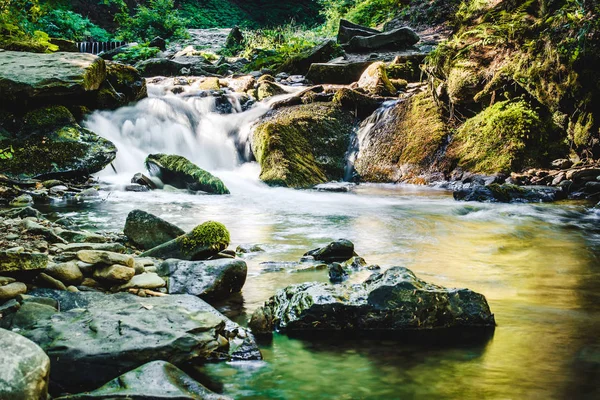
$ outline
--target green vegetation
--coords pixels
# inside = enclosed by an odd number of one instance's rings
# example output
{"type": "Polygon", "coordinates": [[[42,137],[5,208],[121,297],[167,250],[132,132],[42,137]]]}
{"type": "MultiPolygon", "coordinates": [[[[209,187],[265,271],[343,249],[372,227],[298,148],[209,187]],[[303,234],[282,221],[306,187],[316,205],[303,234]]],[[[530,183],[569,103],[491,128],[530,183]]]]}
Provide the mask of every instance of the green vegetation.
{"type": "Polygon", "coordinates": [[[230,242],[230,235],[225,226],[221,223],[213,221],[208,221],[194,228],[189,234],[181,236],[176,239],[181,245],[182,251],[191,253],[201,247],[206,247],[213,251],[218,252],[226,248],[230,242]]]}
{"type": "Polygon", "coordinates": [[[105,30],[92,23],[89,19],[82,16],[72,11],[60,9],[56,9],[50,11],[42,16],[38,21],[38,26],[51,37],[71,40],[76,41],[84,41],[91,37],[96,41],[110,41],[111,35],[105,30]]]}
{"type": "Polygon", "coordinates": [[[121,52],[114,57],[114,60],[131,64],[151,58],[155,56],[160,52],[159,48],[150,46],[146,43],[143,43],[127,47],[121,52]]]}
{"type": "Polygon", "coordinates": [[[325,33],[333,34],[337,32],[340,18],[346,19],[358,24],[374,27],[385,22],[398,15],[400,9],[405,6],[405,0],[319,0],[322,7],[322,14],[325,18],[325,22],[322,29],[325,33]]]}
{"type": "Polygon", "coordinates": [[[186,29],[187,21],[179,15],[179,11],[175,9],[174,0],[149,0],[148,6],[141,4],[135,9],[135,13],[131,16],[126,10],[117,15],[116,19],[120,26],[116,36],[120,39],[127,41],[137,41],[148,42],[159,35],[162,39],[179,38],[183,38],[187,37],[187,33],[186,29]]]}

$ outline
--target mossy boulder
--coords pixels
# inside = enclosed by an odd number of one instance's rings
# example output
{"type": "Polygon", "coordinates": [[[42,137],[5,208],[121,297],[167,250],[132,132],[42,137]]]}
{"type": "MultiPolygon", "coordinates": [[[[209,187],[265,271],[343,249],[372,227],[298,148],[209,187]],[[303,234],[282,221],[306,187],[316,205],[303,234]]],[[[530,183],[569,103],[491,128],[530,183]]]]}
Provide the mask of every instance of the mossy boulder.
{"type": "Polygon", "coordinates": [[[559,157],[564,150],[557,137],[557,133],[551,121],[544,118],[524,100],[515,100],[499,102],[486,109],[464,123],[459,129],[448,149],[448,156],[455,161],[457,165],[466,170],[473,172],[488,174],[517,171],[529,166],[539,166],[559,157]]]}
{"type": "Polygon", "coordinates": [[[156,216],[141,210],[136,209],[130,212],[127,217],[124,230],[124,234],[134,243],[142,249],[150,249],[165,243],[178,237],[185,233],[182,229],[156,216]]]}
{"type": "Polygon", "coordinates": [[[106,78],[106,68],[104,60],[94,55],[83,53],[70,53],[62,52],[46,54],[6,51],[0,50],[0,91],[2,95],[0,99],[0,108],[13,109],[21,109],[23,105],[42,104],[82,104],[82,98],[86,98],[91,93],[99,89],[106,78]]]}
{"type": "Polygon", "coordinates": [[[336,92],[333,99],[333,103],[338,105],[351,112],[356,114],[359,118],[364,118],[370,115],[384,103],[384,98],[366,95],[357,91],[347,88],[342,88],[336,92]]]}
{"type": "Polygon", "coordinates": [[[350,84],[359,80],[362,74],[371,63],[367,61],[360,61],[356,62],[336,63],[313,63],[310,67],[305,79],[307,79],[315,84],[350,84]]]}
{"type": "Polygon", "coordinates": [[[115,159],[117,150],[113,143],[78,125],[69,110],[62,106],[50,106],[31,111],[22,116],[18,123],[9,125],[7,130],[0,129],[0,148],[8,148],[12,146],[14,153],[12,159],[2,160],[3,173],[14,178],[38,178],[42,179],[55,178],[60,179],[86,176],[99,171],[115,159]]]}
{"type": "Polygon", "coordinates": [[[438,152],[442,147],[448,132],[441,109],[437,106],[430,93],[421,93],[398,103],[386,111],[387,115],[379,119],[371,129],[369,134],[362,139],[358,156],[355,162],[355,169],[362,181],[377,182],[395,182],[409,179],[435,166],[437,162],[438,152]]]}
{"type": "Polygon", "coordinates": [[[230,241],[230,234],[224,225],[218,222],[208,221],[198,226],[188,233],[154,248],[142,253],[141,257],[152,257],[164,259],[172,258],[182,260],[202,260],[214,255],[227,248],[230,241]]]}
{"type": "Polygon", "coordinates": [[[362,74],[358,82],[358,87],[372,94],[382,96],[393,96],[398,92],[387,76],[386,65],[384,62],[377,62],[370,65],[362,74]]]}
{"type": "Polygon", "coordinates": [[[272,186],[283,186],[297,188],[306,188],[331,180],[342,179],[345,162],[345,154],[349,144],[353,119],[349,112],[331,103],[313,103],[278,109],[271,112],[256,126],[252,136],[252,150],[261,167],[260,179],[272,186]]]}
{"type": "Polygon", "coordinates": [[[458,64],[453,68],[451,69],[446,82],[446,89],[451,102],[457,105],[463,105],[475,102],[475,96],[484,88],[483,80],[480,76],[480,73],[474,65],[470,63],[463,62],[458,64]]]}
{"type": "Polygon", "coordinates": [[[207,78],[206,78],[198,84],[198,89],[203,90],[208,90],[217,91],[221,89],[220,82],[218,78],[214,77],[209,77],[207,78]]]}
{"type": "Polygon", "coordinates": [[[114,89],[119,93],[123,94],[125,103],[137,101],[147,97],[147,88],[145,79],[141,75],[134,67],[127,65],[109,61],[106,61],[107,80],[114,89]]]}
{"type": "Polygon", "coordinates": [[[256,91],[256,97],[259,101],[278,95],[285,94],[286,92],[282,87],[275,83],[267,81],[260,82],[256,91]]]}
{"type": "Polygon", "coordinates": [[[368,36],[353,36],[344,47],[347,51],[360,52],[366,52],[381,49],[397,50],[406,49],[411,47],[420,41],[420,37],[409,27],[402,27],[389,31],[375,34],[368,36]]]}
{"type": "Polygon", "coordinates": [[[229,194],[230,192],[219,178],[200,168],[182,156],[161,154],[152,154],[147,157],[145,163],[151,175],[159,177],[163,182],[178,188],[196,191],[202,191],[214,194],[229,194]]]}

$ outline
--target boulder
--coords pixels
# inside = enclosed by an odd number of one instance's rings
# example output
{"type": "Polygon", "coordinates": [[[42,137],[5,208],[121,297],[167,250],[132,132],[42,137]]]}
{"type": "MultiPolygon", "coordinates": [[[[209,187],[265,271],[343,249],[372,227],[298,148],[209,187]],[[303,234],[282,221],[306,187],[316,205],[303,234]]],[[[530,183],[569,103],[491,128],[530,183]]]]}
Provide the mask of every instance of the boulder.
{"type": "Polygon", "coordinates": [[[240,292],[246,280],[247,272],[247,266],[245,262],[241,260],[229,259],[222,259],[202,261],[183,261],[174,259],[170,259],[162,263],[157,269],[157,273],[162,276],[168,277],[168,293],[173,294],[188,294],[198,296],[204,299],[215,300],[220,300],[229,297],[232,293],[236,293],[240,292]]]}
{"type": "Polygon", "coordinates": [[[229,244],[230,238],[229,232],[224,225],[218,222],[208,221],[198,226],[188,233],[145,252],[141,254],[141,257],[150,257],[164,259],[173,258],[181,260],[197,260],[204,259],[217,254],[227,248],[229,244]]]}
{"type": "Polygon", "coordinates": [[[106,78],[106,67],[104,62],[101,58],[91,54],[63,52],[51,53],[35,53],[8,51],[0,50],[0,92],[2,96],[0,100],[0,108],[17,109],[26,104],[30,107],[35,104],[81,104],[83,99],[99,89],[106,78]]]}
{"type": "Polygon", "coordinates": [[[345,51],[358,52],[367,52],[380,49],[391,50],[401,50],[409,48],[419,42],[420,38],[413,30],[407,27],[403,27],[387,32],[379,33],[368,36],[353,36],[344,46],[345,51]]]}
{"type": "Polygon", "coordinates": [[[2,343],[2,350],[0,353],[0,398],[14,400],[46,400],[48,393],[48,382],[50,371],[50,361],[48,357],[40,347],[31,341],[20,335],[0,328],[0,343],[2,343]]]}
{"type": "Polygon", "coordinates": [[[212,75],[204,69],[212,66],[206,63],[205,57],[191,56],[189,57],[185,56],[172,59],[158,58],[153,58],[138,62],[135,67],[143,77],[166,76],[178,76],[190,74],[197,76],[203,75],[208,76],[212,75]]]}
{"type": "Polygon", "coordinates": [[[269,333],[275,330],[290,334],[310,333],[319,331],[353,333],[383,333],[393,334],[398,338],[400,333],[443,331],[445,335],[451,329],[459,331],[493,329],[495,325],[494,317],[484,296],[466,289],[449,289],[422,281],[415,276],[413,272],[403,267],[394,267],[381,274],[375,273],[362,284],[349,284],[335,285],[313,282],[290,286],[278,292],[253,314],[250,326],[255,333],[269,333]]]}
{"type": "Polygon", "coordinates": [[[100,281],[107,281],[115,283],[125,283],[131,280],[135,275],[135,269],[124,265],[115,264],[115,265],[98,266],[94,271],[93,276],[96,279],[100,281]]]}
{"type": "Polygon", "coordinates": [[[256,92],[256,97],[259,101],[278,95],[285,94],[286,92],[281,86],[275,83],[267,81],[259,82],[256,92]]]}
{"type": "Polygon", "coordinates": [[[76,262],[68,262],[66,263],[52,264],[47,267],[45,272],[52,277],[68,285],[76,285],[80,284],[83,280],[83,275],[81,271],[76,262]]]}
{"type": "Polygon", "coordinates": [[[332,283],[339,283],[347,279],[348,278],[348,274],[341,264],[335,262],[328,266],[328,270],[329,278],[332,283]]]}
{"type": "Polygon", "coordinates": [[[368,61],[361,61],[357,62],[331,63],[313,63],[310,67],[306,76],[308,80],[315,84],[350,84],[359,80],[362,74],[371,63],[368,61]]]}
{"type": "Polygon", "coordinates": [[[496,202],[509,203],[513,202],[520,203],[527,203],[550,202],[567,198],[567,193],[556,187],[523,187],[510,184],[501,184],[493,183],[487,186],[479,185],[468,186],[454,191],[453,196],[455,200],[464,201],[491,202],[496,202]]]}
{"type": "Polygon", "coordinates": [[[113,265],[117,264],[125,266],[133,269],[135,266],[135,261],[132,256],[108,251],[94,250],[79,250],[77,254],[78,259],[86,263],[96,265],[96,264],[113,265]]]}
{"type": "Polygon", "coordinates": [[[336,92],[333,99],[334,104],[338,105],[348,111],[355,113],[360,118],[365,118],[369,116],[385,102],[386,98],[382,97],[366,95],[358,91],[347,88],[342,88],[336,92]]]}
{"type": "Polygon", "coordinates": [[[251,146],[254,155],[261,167],[260,179],[272,186],[283,186],[297,188],[305,188],[332,180],[339,180],[344,176],[345,156],[351,138],[353,117],[350,113],[331,103],[315,103],[281,108],[270,112],[261,120],[252,133],[251,146]]]}
{"type": "Polygon", "coordinates": [[[29,293],[35,297],[53,299],[58,301],[61,312],[42,313],[38,312],[24,313],[26,303],[15,313],[2,319],[1,324],[8,329],[20,329],[21,334],[38,344],[50,357],[52,368],[50,377],[52,386],[56,392],[77,392],[95,389],[120,375],[151,361],[162,360],[178,365],[190,362],[196,363],[211,360],[228,360],[261,359],[260,353],[251,334],[246,330],[229,320],[196,296],[180,295],[141,298],[127,293],[110,295],[94,292],[80,292],[76,293],[50,290],[37,290],[29,293]]]}
{"type": "Polygon", "coordinates": [[[0,250],[0,272],[4,273],[7,272],[36,271],[44,270],[48,264],[48,255],[41,253],[17,252],[12,252],[8,250],[0,250]]]}
{"type": "Polygon", "coordinates": [[[127,65],[109,61],[106,61],[107,80],[117,92],[123,94],[123,105],[128,104],[126,103],[137,101],[147,97],[147,92],[146,81],[134,67],[127,65]]]}
{"type": "Polygon", "coordinates": [[[374,29],[356,24],[344,19],[340,19],[337,38],[337,42],[342,45],[348,43],[353,37],[358,36],[370,36],[382,33],[375,29],[374,29]]]}
{"type": "Polygon", "coordinates": [[[27,287],[24,283],[18,282],[14,282],[1,286],[0,287],[0,303],[6,300],[13,299],[20,295],[27,293],[27,287]]]}
{"type": "Polygon", "coordinates": [[[207,400],[231,400],[228,397],[216,394],[210,391],[174,365],[164,361],[154,361],[143,365],[118,377],[93,391],[59,398],[59,400],[124,399],[161,399],[194,400],[200,399],[207,400]]]}
{"type": "Polygon", "coordinates": [[[256,81],[254,77],[250,75],[246,75],[248,76],[244,76],[236,78],[231,78],[226,81],[228,85],[234,92],[245,93],[254,88],[256,81]]]}
{"type": "Polygon", "coordinates": [[[125,223],[124,234],[141,249],[148,250],[172,240],[186,233],[182,229],[156,216],[141,210],[134,210],[129,213],[125,223]]]}
{"type": "Polygon", "coordinates": [[[342,52],[338,45],[333,40],[329,40],[316,46],[299,55],[291,57],[280,66],[278,71],[288,73],[292,75],[306,75],[309,69],[311,64],[328,62],[342,53],[342,52]]]}
{"type": "Polygon", "coordinates": [[[230,192],[219,178],[200,168],[182,156],[161,154],[152,154],[147,157],[145,162],[150,174],[159,178],[165,183],[181,189],[186,189],[194,191],[202,191],[213,194],[229,194],[230,192]]]}
{"type": "Polygon", "coordinates": [[[350,240],[341,239],[340,240],[334,241],[323,247],[312,250],[304,254],[304,256],[312,256],[316,260],[328,263],[337,262],[343,262],[348,260],[355,256],[354,249],[354,245],[350,240]]]}
{"type": "Polygon", "coordinates": [[[370,65],[362,74],[358,82],[358,87],[372,94],[380,96],[396,96],[397,90],[388,78],[386,70],[386,64],[383,62],[377,62],[370,65]]]}
{"type": "Polygon", "coordinates": [[[149,47],[156,47],[160,49],[161,51],[165,51],[167,45],[166,40],[159,36],[157,36],[149,42],[149,47]]]}

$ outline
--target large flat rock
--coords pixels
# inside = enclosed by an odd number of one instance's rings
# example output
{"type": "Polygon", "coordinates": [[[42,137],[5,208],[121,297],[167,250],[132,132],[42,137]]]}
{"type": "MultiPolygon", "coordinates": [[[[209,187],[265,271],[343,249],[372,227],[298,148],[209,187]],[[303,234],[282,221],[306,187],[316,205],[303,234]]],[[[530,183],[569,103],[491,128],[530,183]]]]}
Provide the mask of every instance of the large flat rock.
{"type": "Polygon", "coordinates": [[[48,101],[55,97],[62,97],[61,103],[65,104],[65,97],[74,99],[91,91],[98,90],[106,77],[106,67],[104,61],[99,57],[85,53],[58,52],[49,54],[7,51],[0,50],[0,91],[2,95],[0,99],[0,107],[13,106],[14,102],[23,103],[48,101]]]}
{"type": "Polygon", "coordinates": [[[110,295],[92,292],[74,293],[43,289],[30,292],[35,298],[50,298],[58,301],[60,312],[31,312],[38,304],[26,301],[17,312],[4,318],[1,322],[3,328],[15,330],[39,345],[49,356],[52,364],[51,381],[51,390],[73,392],[93,390],[124,373],[151,361],[162,360],[178,365],[188,362],[202,362],[206,361],[260,359],[260,353],[251,334],[246,330],[228,319],[202,300],[194,296],[185,295],[143,298],[126,293],[110,295]]]}

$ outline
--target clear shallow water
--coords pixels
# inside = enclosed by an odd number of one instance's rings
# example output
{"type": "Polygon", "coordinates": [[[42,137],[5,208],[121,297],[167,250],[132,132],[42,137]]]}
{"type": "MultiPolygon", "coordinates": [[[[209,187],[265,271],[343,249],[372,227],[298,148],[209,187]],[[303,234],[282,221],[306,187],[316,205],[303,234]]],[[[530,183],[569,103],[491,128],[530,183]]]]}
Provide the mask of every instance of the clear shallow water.
{"type": "MultiPolygon", "coordinates": [[[[242,170],[218,173],[233,193],[229,196],[212,196],[160,191],[149,193],[101,192],[106,201],[80,206],[76,213],[65,206],[52,208],[93,224],[95,228],[122,230],[127,213],[135,207],[152,212],[188,230],[207,220],[221,220],[231,232],[232,248],[240,244],[259,244],[268,251],[247,256],[249,275],[241,297],[223,306],[222,311],[243,324],[252,312],[277,290],[293,283],[327,279],[327,272],[265,272],[260,263],[266,261],[297,261],[304,252],[340,237],[354,241],[357,252],[370,263],[385,267],[404,265],[429,282],[452,287],[468,287],[486,296],[499,324],[492,338],[482,343],[439,346],[429,346],[373,340],[306,341],[275,335],[273,342],[261,344],[265,362],[206,365],[199,371],[211,379],[205,383],[235,398],[318,399],[493,398],[594,398],[600,394],[597,388],[600,376],[600,242],[599,213],[577,204],[547,205],[499,205],[454,202],[448,192],[407,186],[359,186],[356,193],[326,193],[266,187],[255,179],[256,166],[245,165],[242,170]]],[[[363,281],[367,272],[353,275],[352,281],[363,281]]]]}
{"type": "MultiPolygon", "coordinates": [[[[467,287],[485,295],[499,325],[490,339],[461,345],[418,345],[413,343],[357,339],[306,341],[276,335],[271,343],[262,343],[264,362],[213,364],[197,368],[204,384],[238,399],[377,399],[456,398],[531,399],[600,398],[600,226],[600,212],[575,204],[537,205],[509,205],[458,203],[445,191],[406,186],[359,186],[354,193],[325,193],[268,187],[258,181],[259,168],[248,161],[248,138],[254,121],[268,110],[268,104],[260,104],[244,113],[231,95],[234,114],[217,115],[215,99],[198,97],[191,86],[180,96],[170,95],[168,84],[149,86],[151,98],[116,111],[94,113],[85,126],[116,143],[119,151],[115,166],[120,175],[105,170],[100,177],[111,189],[102,193],[102,201],[75,206],[57,204],[50,209],[84,222],[91,229],[122,230],[127,215],[134,207],[156,214],[188,230],[205,221],[216,220],[225,223],[231,234],[233,248],[240,244],[260,244],[267,252],[246,256],[250,272],[242,294],[219,308],[234,320],[245,324],[252,312],[279,289],[293,283],[327,280],[327,271],[297,273],[264,271],[261,261],[296,261],[307,251],[339,238],[353,240],[357,252],[369,262],[385,268],[398,265],[408,267],[424,280],[450,287],[467,287]],[[179,191],[132,193],[121,190],[135,172],[142,172],[144,156],[155,151],[181,154],[223,179],[232,194],[227,196],[194,195],[179,191]]],[[[369,272],[351,275],[351,282],[364,281],[369,272]]],[[[360,132],[361,139],[369,138],[368,127],[360,132]]]]}

